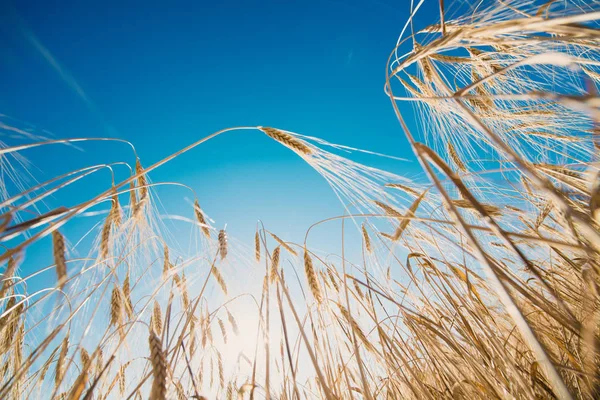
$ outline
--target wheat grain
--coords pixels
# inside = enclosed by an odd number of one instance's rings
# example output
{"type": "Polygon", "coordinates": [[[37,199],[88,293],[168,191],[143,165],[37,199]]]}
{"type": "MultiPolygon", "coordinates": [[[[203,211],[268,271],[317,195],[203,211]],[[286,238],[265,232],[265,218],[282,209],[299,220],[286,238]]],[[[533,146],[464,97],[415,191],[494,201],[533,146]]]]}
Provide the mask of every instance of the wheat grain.
{"type": "Polygon", "coordinates": [[[309,285],[309,287],[317,303],[321,303],[323,298],[322,297],[321,290],[319,285],[318,278],[315,272],[312,260],[305,246],[304,251],[304,263],[305,271],[309,285]]]}
{"type": "Polygon", "coordinates": [[[297,252],[290,247],[290,246],[277,236],[275,234],[271,233],[269,234],[287,251],[291,254],[295,256],[297,256],[297,252]]]}
{"type": "Polygon", "coordinates": [[[273,251],[271,262],[270,279],[271,283],[277,282],[277,278],[278,274],[277,273],[279,269],[280,255],[280,246],[277,246],[273,251]]]}
{"type": "Polygon", "coordinates": [[[212,270],[212,274],[224,293],[226,296],[227,294],[227,287],[224,279],[218,268],[214,265],[213,264],[212,270]]]}
{"type": "Polygon", "coordinates": [[[466,172],[468,170],[467,169],[465,165],[458,155],[455,148],[451,142],[448,142],[447,147],[448,153],[450,158],[458,169],[462,172],[466,172]]]}
{"type": "Polygon", "coordinates": [[[232,328],[233,331],[236,336],[240,334],[239,333],[238,326],[234,317],[229,311],[228,309],[227,311],[228,319],[232,328]]]}
{"type": "Polygon", "coordinates": [[[139,202],[141,203],[145,201],[147,197],[148,193],[147,181],[146,178],[143,167],[142,168],[141,162],[139,158],[136,158],[136,164],[135,169],[136,175],[139,175],[137,179],[137,186],[139,187],[140,193],[139,202]]]}
{"type": "Polygon", "coordinates": [[[227,332],[224,324],[222,320],[218,318],[218,324],[223,338],[224,344],[227,344],[227,332]]]}
{"type": "Polygon", "coordinates": [[[210,239],[210,233],[208,225],[204,217],[204,215],[199,205],[199,203],[197,199],[196,199],[194,203],[194,208],[195,214],[197,221],[200,226],[202,231],[207,238],[210,239]]]}
{"type": "Polygon", "coordinates": [[[162,327],[163,325],[161,308],[159,303],[155,300],[153,304],[153,312],[151,320],[152,321],[151,326],[152,329],[159,337],[162,333],[162,327]]]}
{"type": "Polygon", "coordinates": [[[396,183],[394,184],[387,184],[384,186],[388,187],[398,189],[403,191],[410,195],[417,196],[419,195],[419,192],[405,185],[396,183]]]}
{"type": "Polygon", "coordinates": [[[303,154],[308,155],[312,154],[312,150],[305,143],[291,135],[274,128],[263,127],[259,129],[264,132],[266,135],[283,144],[287,147],[295,151],[303,154]]]}
{"type": "Polygon", "coordinates": [[[150,329],[149,336],[150,360],[152,367],[152,372],[153,380],[149,398],[152,400],[166,400],[167,390],[166,384],[167,376],[167,364],[164,352],[163,352],[160,339],[154,331],[150,329]]]}
{"type": "Polygon", "coordinates": [[[255,257],[257,262],[260,262],[261,255],[261,251],[260,240],[258,230],[255,234],[255,257]]]}
{"type": "Polygon", "coordinates": [[[67,270],[65,254],[65,247],[64,238],[61,233],[57,230],[52,232],[53,244],[53,252],[54,260],[57,276],[58,283],[57,284],[60,290],[63,290],[67,279],[67,270]]]}
{"type": "Polygon", "coordinates": [[[361,227],[362,229],[363,238],[364,244],[366,249],[368,253],[372,252],[371,243],[371,241],[367,231],[364,224],[363,223],[361,227]]]}
{"type": "Polygon", "coordinates": [[[118,327],[122,324],[123,300],[121,292],[118,286],[115,285],[112,291],[111,297],[110,308],[110,325],[118,327]]]}
{"type": "Polygon", "coordinates": [[[392,207],[384,203],[377,200],[372,201],[380,208],[384,211],[386,215],[391,217],[398,218],[402,218],[402,214],[398,211],[392,207]]]}
{"type": "Polygon", "coordinates": [[[56,365],[55,374],[55,388],[59,387],[63,380],[65,371],[64,370],[64,366],[68,351],[69,339],[68,334],[63,340],[60,346],[60,350],[56,365]]]}
{"type": "Polygon", "coordinates": [[[227,235],[225,231],[224,230],[220,230],[218,235],[219,251],[221,259],[222,261],[226,258],[228,250],[227,241],[227,235]]]}

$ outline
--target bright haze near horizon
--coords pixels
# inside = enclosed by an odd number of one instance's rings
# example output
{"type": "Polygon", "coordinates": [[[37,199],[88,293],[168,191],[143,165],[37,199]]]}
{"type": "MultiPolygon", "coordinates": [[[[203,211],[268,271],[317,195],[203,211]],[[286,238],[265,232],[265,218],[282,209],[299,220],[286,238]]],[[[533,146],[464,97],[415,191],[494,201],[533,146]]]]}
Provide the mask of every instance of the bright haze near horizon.
{"type": "MultiPolygon", "coordinates": [[[[4,123],[14,123],[50,138],[117,137],[132,142],[144,165],[148,165],[219,129],[237,126],[272,126],[336,143],[413,160],[404,162],[354,153],[347,155],[352,159],[414,178],[420,172],[384,91],[386,63],[410,12],[410,1],[227,1],[217,2],[173,1],[168,2],[60,1],[34,1],[5,2],[1,7],[0,47],[2,71],[0,79],[0,113],[10,118],[4,123]]],[[[311,223],[344,213],[343,206],[323,179],[292,152],[257,131],[236,131],[219,137],[174,160],[149,174],[152,182],[180,182],[195,190],[203,208],[219,228],[226,224],[230,235],[250,241],[259,218],[270,230],[289,240],[300,240],[311,223]]],[[[135,159],[126,145],[90,143],[73,148],[24,152],[32,164],[32,173],[38,181],[96,162],[127,161],[132,166],[135,159]]],[[[156,189],[166,214],[192,215],[187,205],[193,197],[185,188],[156,189]]],[[[426,1],[416,19],[432,24],[439,19],[437,1],[426,1]]],[[[80,184],[74,196],[88,197],[98,189],[80,184]]],[[[320,240],[327,240],[329,228],[323,226],[320,240]]],[[[59,197],[47,201],[54,207],[62,205],[59,197]]],[[[340,225],[330,225],[338,234],[340,225]]]]}

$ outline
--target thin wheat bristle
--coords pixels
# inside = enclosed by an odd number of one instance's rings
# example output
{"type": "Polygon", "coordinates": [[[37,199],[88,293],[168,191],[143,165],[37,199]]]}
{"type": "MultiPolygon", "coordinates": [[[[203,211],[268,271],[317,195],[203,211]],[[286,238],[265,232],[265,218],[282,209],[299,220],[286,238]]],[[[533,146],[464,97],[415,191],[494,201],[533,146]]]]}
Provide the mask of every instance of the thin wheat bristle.
{"type": "Polygon", "coordinates": [[[304,261],[305,271],[310,288],[314,298],[318,303],[322,303],[322,297],[321,290],[319,284],[317,275],[316,275],[313,263],[308,251],[305,246],[304,253],[304,261]]]}
{"type": "Polygon", "coordinates": [[[287,251],[291,254],[295,256],[297,256],[298,255],[296,251],[290,247],[290,246],[277,236],[275,234],[271,233],[269,234],[287,251]]]}
{"type": "Polygon", "coordinates": [[[161,340],[152,329],[149,333],[150,363],[151,361],[153,379],[149,398],[152,400],[166,400],[167,392],[167,388],[166,384],[167,378],[167,363],[165,355],[162,349],[161,340]]]}
{"type": "Polygon", "coordinates": [[[210,231],[207,223],[204,217],[204,215],[199,205],[199,203],[197,199],[196,199],[194,203],[194,209],[196,218],[201,227],[201,229],[205,236],[209,239],[210,239],[210,231]]]}
{"type": "Polygon", "coordinates": [[[53,253],[55,265],[58,281],[58,287],[63,291],[67,278],[67,270],[65,254],[65,247],[64,238],[62,234],[57,230],[52,232],[53,244],[53,253]]]}
{"type": "Polygon", "coordinates": [[[219,231],[218,237],[219,251],[221,259],[222,261],[226,258],[228,250],[227,241],[227,236],[226,232],[223,229],[219,231]]]}
{"type": "Polygon", "coordinates": [[[291,135],[274,128],[263,127],[259,129],[264,132],[266,135],[283,144],[287,147],[298,152],[308,155],[312,154],[312,149],[305,144],[305,143],[291,135]]]}

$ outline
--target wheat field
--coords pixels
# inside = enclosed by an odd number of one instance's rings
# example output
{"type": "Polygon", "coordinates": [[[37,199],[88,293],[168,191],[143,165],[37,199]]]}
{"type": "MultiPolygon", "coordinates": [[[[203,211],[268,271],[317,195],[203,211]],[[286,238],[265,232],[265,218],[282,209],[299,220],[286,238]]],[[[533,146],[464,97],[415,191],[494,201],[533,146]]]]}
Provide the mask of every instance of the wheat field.
{"type": "Polygon", "coordinates": [[[457,17],[446,11],[454,5],[440,0],[438,13],[426,29],[416,29],[412,21],[422,2],[414,1],[396,48],[390,50],[383,90],[423,172],[423,179],[413,179],[357,163],[338,150],[360,151],[276,127],[255,126],[223,128],[150,165],[136,155],[135,144],[116,138],[71,138],[50,140],[2,122],[1,175],[0,398],[97,399],[442,399],[592,399],[600,397],[600,106],[600,3],[593,0],[487,1],[467,6],[457,1],[457,17]],[[202,193],[178,183],[151,181],[153,171],[189,152],[201,152],[203,143],[235,131],[268,136],[315,170],[330,186],[347,211],[307,226],[304,241],[294,242],[258,222],[254,238],[234,238],[215,221],[203,207],[202,193]],[[126,147],[130,157],[115,163],[90,165],[32,184],[22,179],[28,151],[39,148],[49,151],[102,146],[126,147]],[[179,214],[168,217],[182,227],[189,252],[183,253],[161,217],[158,187],[186,190],[179,214]],[[316,226],[341,222],[339,254],[325,253],[311,236],[316,226]],[[57,207],[49,206],[51,197],[87,180],[94,180],[96,195],[57,207]],[[48,263],[22,274],[24,255],[44,254],[48,263]],[[94,223],[82,230],[74,222],[84,217],[94,223]]]}

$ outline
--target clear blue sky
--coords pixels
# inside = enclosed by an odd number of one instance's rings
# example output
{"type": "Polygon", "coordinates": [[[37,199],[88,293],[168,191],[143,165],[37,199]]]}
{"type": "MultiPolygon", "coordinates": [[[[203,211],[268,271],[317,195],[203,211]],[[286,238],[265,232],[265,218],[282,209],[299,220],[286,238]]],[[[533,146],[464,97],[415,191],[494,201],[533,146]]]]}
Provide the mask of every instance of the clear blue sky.
{"type": "MultiPolygon", "coordinates": [[[[375,0],[267,1],[40,1],[22,0],[0,6],[0,113],[52,132],[56,137],[117,136],[133,142],[145,166],[214,131],[237,125],[274,126],[334,142],[411,159],[412,155],[383,89],[386,61],[409,14],[410,1],[375,0]],[[48,60],[48,55],[63,68],[63,78],[48,60]]],[[[199,193],[202,205],[221,227],[225,223],[239,235],[251,235],[258,217],[281,236],[302,234],[311,222],[341,213],[341,207],[322,179],[293,154],[259,133],[239,132],[220,137],[151,174],[152,181],[178,181],[190,185],[199,193]],[[231,221],[243,221],[235,228],[231,221]]],[[[55,153],[46,150],[24,154],[47,175],[74,168],[92,159],[102,160],[98,148],[110,153],[103,158],[134,160],[121,146],[83,146],[86,153],[58,159],[55,153]]],[[[355,156],[358,160],[414,177],[419,172],[417,163],[380,160],[374,157],[355,156]]],[[[438,1],[427,1],[419,14],[419,20],[433,23],[438,20],[438,1]]],[[[184,191],[159,192],[168,209],[189,194],[184,191]]]]}

